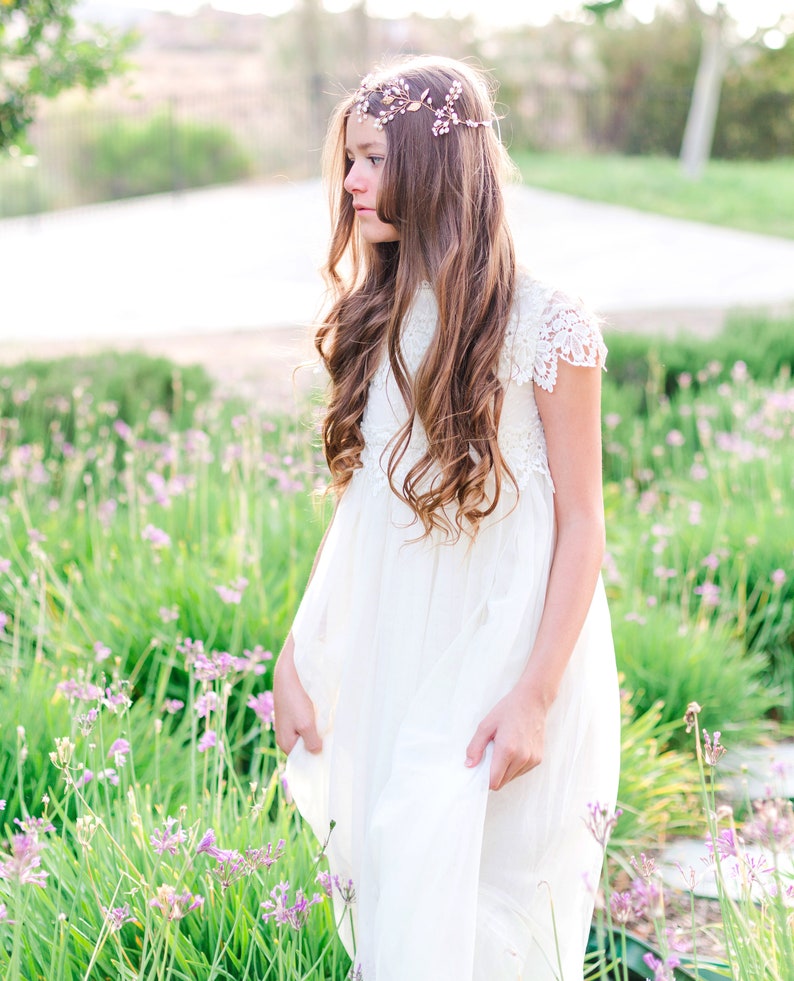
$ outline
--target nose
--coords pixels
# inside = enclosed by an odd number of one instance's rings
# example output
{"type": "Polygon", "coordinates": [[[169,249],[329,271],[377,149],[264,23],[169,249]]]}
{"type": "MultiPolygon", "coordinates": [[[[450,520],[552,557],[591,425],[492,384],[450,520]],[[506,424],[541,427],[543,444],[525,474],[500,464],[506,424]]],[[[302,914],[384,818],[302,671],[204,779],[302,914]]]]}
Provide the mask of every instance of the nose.
{"type": "Polygon", "coordinates": [[[357,162],[353,162],[343,183],[344,188],[348,193],[353,194],[364,190],[362,169],[357,162]]]}

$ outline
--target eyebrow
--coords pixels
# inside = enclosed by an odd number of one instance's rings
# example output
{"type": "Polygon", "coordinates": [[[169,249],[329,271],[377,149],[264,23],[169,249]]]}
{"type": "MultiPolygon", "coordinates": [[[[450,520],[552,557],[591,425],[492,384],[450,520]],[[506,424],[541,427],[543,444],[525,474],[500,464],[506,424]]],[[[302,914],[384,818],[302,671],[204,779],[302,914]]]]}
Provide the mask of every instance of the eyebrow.
{"type": "MultiPolygon", "coordinates": [[[[385,153],[386,147],[385,143],[378,141],[370,141],[356,144],[352,147],[360,152],[367,152],[373,149],[385,153]]],[[[347,144],[345,146],[345,151],[349,153],[351,151],[351,147],[347,144]]]]}

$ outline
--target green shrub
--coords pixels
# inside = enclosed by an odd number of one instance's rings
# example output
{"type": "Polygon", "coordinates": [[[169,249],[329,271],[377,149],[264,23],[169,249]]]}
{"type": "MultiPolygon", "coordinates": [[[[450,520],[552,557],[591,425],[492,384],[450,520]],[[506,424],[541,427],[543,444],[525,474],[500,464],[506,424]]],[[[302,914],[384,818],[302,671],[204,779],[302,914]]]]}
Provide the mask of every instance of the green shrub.
{"type": "Polygon", "coordinates": [[[116,418],[132,427],[144,422],[154,412],[165,412],[174,427],[181,430],[192,425],[197,405],[209,398],[212,386],[210,378],[201,366],[177,366],[168,360],[137,353],[107,352],[89,357],[69,357],[50,361],[33,360],[0,369],[0,422],[5,418],[15,431],[15,441],[19,443],[41,442],[47,455],[51,439],[56,431],[58,444],[75,442],[77,428],[92,430],[98,418],[97,407],[102,406],[101,423],[107,426],[116,418]]]}
{"type": "Polygon", "coordinates": [[[0,157],[0,219],[44,211],[51,207],[50,193],[42,177],[40,166],[26,167],[17,160],[6,157],[0,157]]]}
{"type": "Polygon", "coordinates": [[[649,845],[657,847],[669,836],[691,833],[694,820],[692,768],[689,757],[679,749],[669,747],[672,740],[683,727],[678,720],[667,722],[663,721],[663,705],[658,702],[643,710],[636,707],[629,691],[622,692],[621,768],[618,802],[623,814],[610,841],[610,850],[617,852],[639,848],[649,845]]]}
{"type": "MultiPolygon", "coordinates": [[[[613,629],[619,669],[624,676],[638,714],[643,714],[660,704],[660,722],[674,725],[681,722],[695,691],[703,701],[703,719],[706,727],[729,733],[734,741],[757,738],[761,719],[768,715],[776,703],[778,693],[765,683],[766,661],[763,655],[748,653],[726,625],[688,622],[679,607],[671,604],[629,611],[624,603],[613,603],[613,629]]],[[[670,733],[671,742],[681,747],[686,741],[683,728],[679,726],[670,733]]]]}
{"type": "MultiPolygon", "coordinates": [[[[685,373],[692,377],[692,384],[697,388],[703,380],[699,375],[716,364],[728,370],[738,361],[744,362],[751,377],[758,381],[772,381],[783,371],[794,374],[794,317],[770,318],[762,313],[734,313],[728,319],[724,328],[716,338],[702,338],[689,334],[673,338],[653,337],[615,331],[607,333],[609,351],[607,383],[635,390],[638,410],[645,405],[644,392],[649,383],[668,396],[674,394],[679,386],[679,376],[685,373]]],[[[714,381],[713,369],[706,380],[714,381]]]]}
{"type": "Polygon", "coordinates": [[[177,120],[168,114],[160,113],[147,120],[120,120],[100,128],[88,138],[78,158],[80,171],[91,175],[96,200],[116,199],[235,181],[249,176],[252,171],[252,161],[231,132],[221,126],[177,120]]]}
{"type": "Polygon", "coordinates": [[[794,154],[794,46],[790,43],[779,49],[769,49],[762,45],[755,46],[751,59],[737,60],[729,69],[723,85],[713,147],[714,156],[720,158],[769,159],[794,154]]]}

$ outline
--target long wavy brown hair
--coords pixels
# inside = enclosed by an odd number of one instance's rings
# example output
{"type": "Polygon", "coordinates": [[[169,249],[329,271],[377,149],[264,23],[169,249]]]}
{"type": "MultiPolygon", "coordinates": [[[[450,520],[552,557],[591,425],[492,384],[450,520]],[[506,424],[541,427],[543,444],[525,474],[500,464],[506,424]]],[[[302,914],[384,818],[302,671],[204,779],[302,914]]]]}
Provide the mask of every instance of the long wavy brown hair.
{"type": "MultiPolygon", "coordinates": [[[[475,537],[481,521],[495,510],[505,478],[515,483],[496,442],[504,392],[497,376],[497,364],[513,302],[516,275],[514,246],[505,218],[501,184],[512,166],[493,126],[452,126],[448,134],[433,135],[433,114],[425,108],[397,115],[383,129],[388,145],[377,203],[377,216],[398,230],[399,242],[369,244],[360,239],[351,197],[342,186],[350,166],[345,149],[347,121],[355,115],[355,97],[344,99],[332,118],[325,150],[325,172],[331,194],[332,236],[325,271],[332,302],[314,342],[330,376],[330,392],[321,435],[334,489],[341,493],[360,464],[364,440],[361,427],[370,382],[385,349],[408,412],[407,421],[390,444],[387,470],[392,490],[412,509],[427,535],[438,529],[457,540],[462,532],[475,537]],[[438,304],[438,326],[414,378],[408,375],[400,344],[402,323],[422,281],[430,283],[438,304]],[[398,483],[395,472],[419,423],[427,436],[427,452],[398,483]]],[[[460,119],[483,120],[496,119],[487,77],[461,62],[438,58],[417,58],[377,71],[375,79],[403,78],[416,95],[427,90],[434,106],[442,106],[454,81],[463,85],[455,107],[460,119]]],[[[368,84],[370,114],[376,118],[382,106],[378,82],[368,84]]]]}

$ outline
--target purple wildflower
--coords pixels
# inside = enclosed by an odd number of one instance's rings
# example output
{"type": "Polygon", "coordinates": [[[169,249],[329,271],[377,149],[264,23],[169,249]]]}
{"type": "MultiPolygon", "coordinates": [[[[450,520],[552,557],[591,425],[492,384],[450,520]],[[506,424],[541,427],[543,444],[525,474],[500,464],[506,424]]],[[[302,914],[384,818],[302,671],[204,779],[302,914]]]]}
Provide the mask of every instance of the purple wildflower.
{"type": "Polygon", "coordinates": [[[157,889],[157,896],[149,902],[150,907],[160,909],[166,915],[166,919],[170,921],[182,919],[191,911],[202,906],[204,902],[204,896],[193,894],[186,890],[179,894],[172,887],[162,886],[157,889]]]}
{"type": "MultiPolygon", "coordinates": [[[[762,876],[767,876],[774,871],[774,868],[768,864],[764,856],[760,856],[756,857],[750,854],[745,854],[743,857],[744,867],[747,880],[750,884],[760,881],[762,876]]],[[[738,865],[733,874],[737,876],[741,873],[738,865]]]]}
{"type": "Polygon", "coordinates": [[[263,724],[266,729],[271,729],[274,722],[274,699],[272,691],[264,691],[255,696],[251,695],[247,702],[247,706],[252,709],[257,717],[263,724]]]}
{"type": "Polygon", "coordinates": [[[623,811],[619,809],[613,811],[609,806],[594,802],[587,804],[589,814],[585,821],[587,828],[602,848],[606,848],[609,837],[623,811]]]}
{"type": "Polygon", "coordinates": [[[177,820],[168,816],[162,829],[155,829],[154,833],[150,835],[150,842],[154,851],[161,855],[168,851],[171,855],[176,855],[179,845],[186,840],[187,836],[186,832],[179,826],[177,820]],[[177,826],[175,831],[174,829],[175,824],[177,826]]]}
{"type": "Polygon", "coordinates": [[[86,767],[82,772],[81,776],[75,781],[75,786],[79,788],[83,787],[90,783],[94,779],[94,775],[93,771],[86,767]]]}
{"type": "Polygon", "coordinates": [[[212,711],[217,711],[219,704],[219,699],[216,692],[211,691],[199,697],[196,701],[194,706],[199,718],[207,718],[212,711]]]}
{"type": "Polygon", "coordinates": [[[0,559],[0,575],[5,575],[10,571],[11,567],[11,561],[8,559],[0,559]]]}
{"type": "Polygon", "coordinates": [[[224,603],[239,605],[242,599],[243,593],[248,584],[248,579],[241,577],[229,586],[218,586],[214,588],[224,603]]]}
{"type": "Polygon", "coordinates": [[[122,420],[118,419],[113,422],[113,428],[117,435],[125,442],[130,442],[133,434],[131,427],[125,422],[122,420]]]}
{"type": "Polygon", "coordinates": [[[715,839],[711,838],[706,843],[708,848],[712,855],[716,855],[722,861],[738,856],[738,846],[735,834],[732,828],[727,828],[722,830],[715,839]]]}
{"type": "Polygon", "coordinates": [[[265,848],[251,849],[246,850],[246,859],[252,872],[263,866],[269,870],[271,866],[283,856],[286,848],[286,843],[284,839],[279,839],[275,847],[269,842],[265,848]]]}
{"type": "Polygon", "coordinates": [[[167,548],[171,543],[171,538],[165,531],[156,527],[151,523],[146,525],[141,534],[142,539],[151,543],[153,549],[158,549],[167,548]]]}
{"type": "Polygon", "coordinates": [[[172,715],[176,714],[184,708],[184,702],[178,699],[166,699],[163,704],[163,708],[165,712],[172,715]]]}
{"type": "Polygon", "coordinates": [[[9,621],[8,615],[4,612],[0,610],[0,634],[5,634],[5,629],[9,621]]]}
{"type": "Polygon", "coordinates": [[[111,649],[99,641],[98,641],[93,644],[94,657],[95,663],[100,663],[108,658],[112,653],[111,649]]]}
{"type": "Polygon", "coordinates": [[[753,801],[754,814],[753,819],[746,824],[744,830],[747,837],[752,840],[758,841],[775,852],[785,852],[794,844],[794,809],[790,800],[776,799],[753,801]]]}
{"type": "Polygon", "coordinates": [[[175,607],[168,608],[164,606],[159,607],[158,615],[163,623],[168,623],[176,621],[179,617],[179,610],[175,607]]]}
{"type": "Polygon", "coordinates": [[[321,871],[316,874],[316,880],[322,887],[328,898],[332,897],[335,889],[345,907],[349,908],[356,902],[356,893],[354,884],[351,878],[343,882],[337,874],[332,876],[329,872],[321,871]]]}
{"type": "Polygon", "coordinates": [[[104,907],[100,907],[103,916],[111,931],[120,931],[123,925],[133,920],[134,918],[131,913],[129,903],[122,906],[109,909],[104,907]]]}
{"type": "Polygon", "coordinates": [[[630,865],[646,882],[651,880],[658,873],[655,858],[647,856],[644,852],[641,853],[639,862],[633,855],[630,859],[630,865]]]}
{"type": "Polygon", "coordinates": [[[16,880],[22,884],[30,884],[45,887],[48,873],[40,868],[41,864],[40,854],[43,848],[42,844],[35,833],[13,834],[10,844],[10,852],[5,860],[0,861],[0,879],[11,880],[16,880]]]}
{"type": "Polygon", "coordinates": [[[184,656],[186,666],[191,667],[199,654],[203,654],[204,650],[204,646],[202,640],[193,640],[190,638],[186,638],[176,645],[176,650],[184,656]]]}
{"type": "Polygon", "coordinates": [[[80,730],[83,735],[88,735],[92,732],[99,715],[97,708],[92,708],[86,713],[79,714],[74,718],[80,730]]]}
{"type": "Polygon", "coordinates": [[[787,576],[786,572],[782,568],[778,568],[772,572],[771,576],[771,580],[774,585],[778,586],[782,586],[786,582],[787,576]]]}
{"type": "Polygon", "coordinates": [[[685,443],[685,438],[681,432],[676,429],[671,429],[666,436],[666,443],[672,447],[682,447],[685,443]]]}
{"type": "Polygon", "coordinates": [[[706,582],[694,589],[695,594],[700,595],[704,606],[710,608],[714,608],[718,606],[720,601],[720,587],[712,582],[706,582]]]}
{"type": "Polygon", "coordinates": [[[658,877],[648,878],[641,877],[633,880],[631,884],[631,889],[634,909],[637,916],[647,915],[650,919],[655,920],[663,918],[665,909],[665,900],[664,891],[658,877]]]}
{"type": "Polygon", "coordinates": [[[222,889],[226,890],[235,882],[249,874],[250,870],[242,854],[235,850],[217,851],[216,864],[210,871],[213,877],[217,879],[222,889]]]}
{"type": "Polygon", "coordinates": [[[714,731],[712,739],[705,728],[702,730],[703,738],[703,756],[707,764],[713,767],[717,765],[720,760],[727,751],[725,747],[720,744],[721,731],[714,731]]]}
{"type": "Polygon", "coordinates": [[[131,750],[131,745],[125,738],[119,738],[114,741],[109,750],[107,756],[114,759],[116,766],[122,766],[126,763],[127,757],[131,750]]]}
{"type": "Polygon", "coordinates": [[[322,896],[316,892],[309,900],[301,889],[296,889],[294,903],[289,906],[289,891],[290,885],[288,881],[282,881],[270,891],[271,899],[260,904],[265,911],[262,915],[262,919],[266,921],[274,919],[279,926],[288,925],[296,931],[302,929],[307,920],[311,906],[322,901],[322,896]]]}
{"type": "Polygon", "coordinates": [[[14,822],[21,830],[24,834],[37,836],[48,833],[54,832],[56,827],[45,817],[28,817],[23,819],[15,818],[14,822]]]}
{"type": "Polygon", "coordinates": [[[206,853],[213,857],[217,857],[219,851],[216,847],[217,839],[213,828],[208,828],[198,843],[196,850],[196,854],[206,853]]]}
{"type": "Polygon", "coordinates": [[[193,670],[197,679],[201,681],[212,681],[225,678],[239,667],[240,658],[235,658],[226,651],[213,651],[209,657],[202,650],[196,654],[193,664],[193,670]]]}
{"type": "Polygon", "coordinates": [[[654,972],[652,981],[674,981],[674,969],[680,965],[680,959],[674,955],[668,956],[665,962],[655,956],[652,952],[648,952],[643,957],[643,961],[647,967],[654,972]]]}
{"type": "Polygon", "coordinates": [[[251,671],[256,675],[261,675],[265,673],[267,669],[264,663],[273,659],[273,652],[264,649],[261,645],[256,645],[252,650],[244,649],[244,662],[241,666],[241,670],[246,671],[251,671]]]}
{"type": "Polygon", "coordinates": [[[203,753],[217,745],[217,733],[213,730],[206,730],[198,740],[197,747],[198,752],[203,753]]]}
{"type": "Polygon", "coordinates": [[[70,702],[78,700],[85,701],[94,701],[100,699],[103,693],[102,689],[96,685],[88,682],[81,678],[71,679],[61,682],[56,685],[56,690],[65,696],[70,702]]]}
{"type": "Polygon", "coordinates": [[[116,512],[118,507],[117,502],[113,499],[108,499],[99,504],[97,511],[99,520],[103,527],[108,528],[112,519],[116,512]]]}
{"type": "Polygon", "coordinates": [[[610,908],[613,920],[618,924],[625,925],[632,918],[633,912],[633,900],[632,893],[628,890],[622,892],[616,891],[611,894],[610,899],[610,908]]]}

